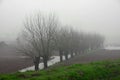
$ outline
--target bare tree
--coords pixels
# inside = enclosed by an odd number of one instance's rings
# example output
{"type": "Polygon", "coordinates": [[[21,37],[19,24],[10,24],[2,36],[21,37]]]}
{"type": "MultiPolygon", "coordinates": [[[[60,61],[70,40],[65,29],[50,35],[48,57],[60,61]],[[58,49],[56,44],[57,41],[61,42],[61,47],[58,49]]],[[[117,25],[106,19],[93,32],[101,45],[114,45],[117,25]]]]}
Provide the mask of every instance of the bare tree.
{"type": "Polygon", "coordinates": [[[103,47],[104,41],[105,39],[102,35],[94,33],[95,34],[88,34],[86,38],[87,38],[87,42],[90,50],[97,49],[103,47]]]}
{"type": "Polygon", "coordinates": [[[58,51],[59,51],[60,60],[62,63],[63,59],[63,56],[65,56],[65,59],[68,60],[68,54],[70,53],[71,45],[71,37],[72,39],[70,32],[71,34],[71,28],[67,26],[62,26],[64,27],[61,27],[57,34],[56,40],[57,46],[58,51]]]}
{"type": "Polygon", "coordinates": [[[44,68],[47,68],[48,66],[47,62],[49,59],[51,55],[55,45],[54,40],[54,38],[58,24],[58,21],[56,17],[54,16],[56,15],[51,14],[47,15],[39,13],[32,15],[28,18],[26,20],[24,23],[24,26],[25,28],[23,32],[23,36],[24,36],[23,38],[25,42],[22,43],[24,43],[24,47],[21,48],[21,52],[25,53],[26,54],[32,58],[34,62],[35,66],[35,70],[38,70],[39,69],[38,65],[39,66],[40,57],[42,57],[43,58],[44,68]]]}
{"type": "Polygon", "coordinates": [[[62,32],[61,27],[56,33],[55,37],[56,47],[56,51],[60,52],[59,53],[60,58],[60,62],[64,61],[63,60],[63,52],[64,48],[63,50],[64,46],[63,48],[64,44],[62,40],[63,40],[62,32]]]}
{"type": "Polygon", "coordinates": [[[57,50],[59,51],[60,59],[60,61],[63,61],[62,56],[64,55],[66,60],[68,60],[68,54],[71,54],[71,57],[73,57],[73,53],[80,53],[82,50],[82,52],[90,48],[92,49],[100,47],[103,44],[104,40],[102,36],[93,34],[89,34],[81,33],[77,31],[67,27],[68,28],[65,28],[66,26],[62,28],[58,29],[58,23],[59,25],[57,18],[53,15],[44,15],[39,13],[34,15],[33,15],[26,19],[26,20],[24,24],[25,28],[23,32],[22,31],[22,36],[23,42],[22,46],[20,50],[21,52],[31,57],[32,58],[35,65],[35,70],[38,70],[39,68],[40,57],[42,57],[44,65],[44,68],[46,68],[48,67],[47,63],[50,58],[50,57],[52,54],[53,50],[57,50]],[[57,49],[56,48],[55,46],[57,46],[57,49]]]}

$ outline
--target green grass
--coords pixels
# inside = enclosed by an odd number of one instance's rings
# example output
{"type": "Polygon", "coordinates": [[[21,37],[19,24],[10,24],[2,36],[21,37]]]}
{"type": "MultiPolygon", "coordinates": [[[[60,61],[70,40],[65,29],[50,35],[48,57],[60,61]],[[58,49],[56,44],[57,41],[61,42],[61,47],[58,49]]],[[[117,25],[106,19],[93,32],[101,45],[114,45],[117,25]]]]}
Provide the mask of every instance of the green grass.
{"type": "Polygon", "coordinates": [[[28,71],[23,73],[18,72],[11,74],[0,74],[0,80],[120,80],[120,60],[116,60],[118,61],[105,61],[97,62],[86,64],[76,64],[69,66],[64,66],[62,65],[58,67],[59,66],[55,67],[55,66],[50,68],[46,70],[41,70],[36,72],[32,71],[28,71]]]}

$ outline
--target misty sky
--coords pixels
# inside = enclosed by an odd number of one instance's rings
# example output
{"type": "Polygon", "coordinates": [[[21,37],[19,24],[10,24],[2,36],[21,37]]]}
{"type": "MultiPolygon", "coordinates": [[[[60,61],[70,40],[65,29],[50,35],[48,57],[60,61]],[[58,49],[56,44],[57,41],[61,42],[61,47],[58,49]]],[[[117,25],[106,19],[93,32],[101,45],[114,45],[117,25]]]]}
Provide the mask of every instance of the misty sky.
{"type": "Polygon", "coordinates": [[[62,23],[74,26],[74,28],[88,32],[97,32],[104,35],[109,43],[120,43],[119,40],[120,42],[120,1],[118,0],[0,0],[0,41],[4,40],[7,41],[11,41],[15,40],[18,34],[22,28],[24,26],[22,25],[24,18],[25,20],[25,16],[35,12],[39,10],[42,12],[54,12],[59,18],[62,23]]]}

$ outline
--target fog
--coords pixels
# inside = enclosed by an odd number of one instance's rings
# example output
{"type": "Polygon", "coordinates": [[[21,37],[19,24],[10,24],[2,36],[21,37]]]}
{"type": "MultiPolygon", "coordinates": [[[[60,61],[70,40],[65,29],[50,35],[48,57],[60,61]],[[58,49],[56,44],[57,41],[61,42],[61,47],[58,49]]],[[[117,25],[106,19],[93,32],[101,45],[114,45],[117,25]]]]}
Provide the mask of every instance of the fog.
{"type": "Polygon", "coordinates": [[[120,37],[120,1],[118,0],[0,0],[0,41],[5,41],[9,42],[10,41],[14,41],[22,29],[23,27],[23,22],[26,16],[27,15],[28,15],[39,10],[42,12],[54,12],[59,18],[62,24],[71,25],[76,29],[85,31],[86,32],[96,32],[101,34],[105,36],[106,38],[106,43],[118,43],[119,45],[120,37]]]}

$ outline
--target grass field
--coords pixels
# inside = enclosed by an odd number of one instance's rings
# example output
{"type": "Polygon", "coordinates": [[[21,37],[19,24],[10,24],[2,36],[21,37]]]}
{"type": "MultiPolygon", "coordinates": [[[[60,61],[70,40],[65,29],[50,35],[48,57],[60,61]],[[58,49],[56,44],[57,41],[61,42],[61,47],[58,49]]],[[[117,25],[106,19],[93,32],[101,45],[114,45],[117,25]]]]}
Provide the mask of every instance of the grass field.
{"type": "Polygon", "coordinates": [[[26,72],[22,73],[19,72],[11,74],[0,74],[0,80],[120,80],[120,60],[117,60],[113,61],[102,61],[90,63],[84,64],[75,64],[67,66],[62,65],[60,66],[54,66],[50,68],[45,70],[41,70],[37,72],[31,71],[26,72]]]}

